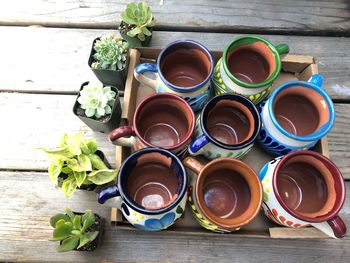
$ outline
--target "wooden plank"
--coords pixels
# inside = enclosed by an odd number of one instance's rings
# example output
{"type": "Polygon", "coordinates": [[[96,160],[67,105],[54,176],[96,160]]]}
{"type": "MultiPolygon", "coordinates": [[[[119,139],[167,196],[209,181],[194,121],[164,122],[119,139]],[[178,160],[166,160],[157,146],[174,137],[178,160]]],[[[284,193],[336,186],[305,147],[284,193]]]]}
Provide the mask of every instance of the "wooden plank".
{"type": "MultiPolygon", "coordinates": [[[[265,32],[316,34],[328,34],[349,35],[350,23],[350,15],[348,2],[344,0],[313,1],[301,0],[291,2],[287,0],[272,0],[264,1],[248,0],[244,1],[238,0],[213,1],[209,0],[184,0],[180,2],[169,0],[162,1],[156,0],[149,0],[157,23],[156,28],[168,29],[197,30],[216,32],[260,31],[265,32]]],[[[48,1],[43,0],[29,1],[14,0],[4,5],[0,10],[0,23],[4,25],[38,25],[62,27],[115,28],[120,24],[119,14],[124,10],[127,1],[110,0],[101,2],[97,0],[83,1],[78,0],[48,1]]]]}
{"type": "MultiPolygon", "coordinates": [[[[7,36],[0,43],[4,63],[0,64],[1,79],[0,84],[0,90],[36,92],[73,93],[77,92],[82,82],[96,78],[87,64],[90,49],[93,39],[104,33],[113,31],[84,29],[29,28],[25,27],[0,27],[0,35],[7,36]]],[[[290,45],[291,53],[315,56],[320,73],[324,75],[325,79],[324,87],[333,99],[350,99],[350,78],[348,77],[350,69],[350,38],[318,37],[288,36],[263,36],[275,44],[285,42],[290,45]]],[[[204,44],[212,50],[222,50],[229,41],[239,35],[235,34],[209,34],[185,32],[161,32],[157,31],[154,35],[151,43],[153,47],[163,47],[168,43],[177,39],[194,39],[204,44]]]]}
{"type": "MultiPolygon", "coordinates": [[[[6,125],[2,127],[2,136],[0,136],[0,144],[2,148],[0,152],[0,169],[9,169],[46,170],[49,162],[43,154],[35,149],[41,147],[52,147],[56,145],[64,132],[72,133],[73,132],[83,131],[86,136],[95,138],[111,164],[115,167],[115,146],[108,141],[106,134],[95,132],[91,130],[72,113],[72,109],[76,96],[72,95],[63,95],[0,93],[0,118],[6,125]]],[[[350,138],[350,118],[349,114],[350,108],[350,104],[336,104],[336,122],[329,136],[329,144],[330,156],[340,168],[345,178],[350,179],[350,154],[349,150],[350,138]]]]}
{"type": "MultiPolygon", "coordinates": [[[[56,243],[48,241],[52,233],[48,220],[51,215],[68,207],[77,211],[91,209],[108,220],[110,209],[96,203],[94,192],[77,191],[70,199],[64,198],[63,193],[55,189],[46,173],[30,172],[0,172],[0,185],[2,200],[0,204],[0,261],[47,262],[144,262],[156,261],[185,262],[189,261],[208,262],[227,262],[228,260],[238,262],[299,262],[347,262],[350,255],[350,240],[349,236],[339,241],[330,239],[322,240],[317,239],[307,240],[291,240],[270,239],[267,243],[265,239],[257,238],[238,237],[233,234],[218,234],[210,236],[181,233],[169,233],[164,231],[156,233],[139,231],[125,231],[106,223],[102,247],[93,253],[72,252],[68,253],[59,253],[55,251],[56,243]]],[[[346,223],[350,224],[350,198],[348,194],[342,213],[346,223]]],[[[346,187],[350,187],[349,181],[346,187]]]]}

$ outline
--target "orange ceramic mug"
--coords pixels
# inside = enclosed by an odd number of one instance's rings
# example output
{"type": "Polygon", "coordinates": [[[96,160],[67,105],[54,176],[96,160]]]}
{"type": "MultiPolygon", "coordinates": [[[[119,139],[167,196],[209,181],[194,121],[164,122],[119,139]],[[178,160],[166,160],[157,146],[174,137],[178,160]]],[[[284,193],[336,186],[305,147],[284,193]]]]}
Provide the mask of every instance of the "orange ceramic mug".
{"type": "Polygon", "coordinates": [[[194,174],[190,172],[190,191],[188,200],[197,221],[206,229],[221,233],[239,230],[243,226],[253,220],[260,210],[262,199],[262,188],[257,175],[249,166],[240,160],[229,158],[218,158],[209,162],[205,166],[192,157],[187,157],[183,162],[186,168],[190,169],[194,174]]]}

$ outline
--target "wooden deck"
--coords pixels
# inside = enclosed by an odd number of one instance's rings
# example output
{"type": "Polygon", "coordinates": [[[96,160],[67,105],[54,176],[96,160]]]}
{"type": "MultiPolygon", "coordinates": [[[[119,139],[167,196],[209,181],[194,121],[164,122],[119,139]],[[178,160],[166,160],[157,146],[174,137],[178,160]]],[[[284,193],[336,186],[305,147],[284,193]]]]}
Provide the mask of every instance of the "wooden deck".
{"type": "MultiPolygon", "coordinates": [[[[97,204],[93,193],[79,191],[70,199],[64,198],[63,193],[55,189],[46,172],[48,161],[36,148],[54,146],[64,132],[73,132],[81,130],[88,136],[96,138],[102,150],[114,166],[114,147],[106,140],[106,136],[92,131],[73,115],[71,109],[81,82],[96,78],[86,64],[93,39],[106,32],[115,31],[119,20],[118,15],[128,1],[67,0],[57,1],[24,1],[14,0],[0,8],[0,46],[2,61],[0,65],[0,118],[1,122],[0,153],[0,261],[20,262],[174,262],[350,262],[350,232],[343,240],[309,240],[244,238],[233,235],[218,235],[213,237],[193,236],[182,233],[147,233],[139,231],[125,231],[106,224],[104,242],[101,248],[93,253],[70,252],[58,254],[55,250],[56,244],[47,241],[52,231],[47,220],[51,215],[67,207],[80,211],[91,209],[108,219],[111,209],[97,204]]],[[[350,189],[350,8],[349,1],[265,0],[227,1],[174,1],[164,0],[161,6],[159,1],[149,1],[152,5],[157,22],[151,45],[155,47],[162,47],[172,40],[183,38],[198,40],[213,50],[221,50],[234,37],[241,34],[261,34],[273,43],[288,43],[292,53],[316,56],[320,73],[325,77],[324,87],[334,100],[336,108],[336,123],[329,136],[329,147],[331,159],[338,165],[346,180],[346,186],[350,189]]],[[[350,193],[340,214],[350,229],[350,193]]]]}

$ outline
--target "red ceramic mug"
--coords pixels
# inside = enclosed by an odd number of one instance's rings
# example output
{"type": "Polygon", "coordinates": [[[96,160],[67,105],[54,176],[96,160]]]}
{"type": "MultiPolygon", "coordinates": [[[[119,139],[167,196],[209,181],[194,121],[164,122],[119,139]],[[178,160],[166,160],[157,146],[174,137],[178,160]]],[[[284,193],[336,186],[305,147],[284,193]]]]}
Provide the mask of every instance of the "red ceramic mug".
{"type": "Polygon", "coordinates": [[[297,228],[311,225],[317,228],[329,236],[336,238],[341,238],[345,236],[347,228],[345,224],[338,214],[344,203],[345,197],[345,185],[344,180],[339,170],[332,161],[321,154],[310,150],[302,150],[293,152],[281,157],[276,158],[265,165],[259,172],[259,179],[261,180],[264,194],[262,207],[267,217],[279,224],[284,226],[297,228]]]}
{"type": "Polygon", "coordinates": [[[151,96],[143,100],[137,107],[134,116],[132,125],[119,127],[113,130],[109,133],[109,140],[116,145],[131,147],[137,150],[148,147],[157,147],[169,150],[176,154],[179,154],[186,149],[190,142],[194,131],[195,123],[195,117],[191,108],[185,100],[176,95],[165,93],[160,93],[151,96]]]}

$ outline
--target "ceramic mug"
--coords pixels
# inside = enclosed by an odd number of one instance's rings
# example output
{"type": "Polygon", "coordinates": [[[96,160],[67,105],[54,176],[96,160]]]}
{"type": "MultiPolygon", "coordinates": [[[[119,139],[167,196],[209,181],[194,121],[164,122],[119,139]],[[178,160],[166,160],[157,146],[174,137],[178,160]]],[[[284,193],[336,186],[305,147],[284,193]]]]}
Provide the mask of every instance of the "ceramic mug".
{"type": "Polygon", "coordinates": [[[344,203],[345,197],[345,187],[344,180],[339,170],[332,161],[319,153],[308,150],[303,150],[290,153],[284,156],[278,157],[265,165],[260,171],[259,176],[263,186],[264,195],[262,207],[265,213],[270,219],[279,224],[284,226],[297,228],[312,225],[331,237],[343,238],[346,232],[346,226],[338,214],[344,203]]]}
{"type": "Polygon", "coordinates": [[[321,75],[316,74],[311,77],[309,81],[296,81],[286,82],[273,91],[269,99],[261,104],[261,117],[263,125],[260,133],[258,137],[258,141],[266,151],[276,155],[284,155],[291,151],[311,148],[323,137],[329,132],[333,125],[335,118],[334,106],[331,99],[321,87],[323,80],[321,75]]]}
{"type": "Polygon", "coordinates": [[[228,158],[219,158],[211,161],[205,165],[203,165],[195,159],[191,157],[187,157],[184,161],[185,167],[193,171],[190,175],[190,188],[188,200],[195,218],[204,228],[217,232],[230,232],[238,230],[255,218],[260,209],[262,200],[262,188],[257,175],[248,165],[239,160],[228,158]]]}
{"type": "Polygon", "coordinates": [[[255,36],[244,36],[234,39],[224,50],[223,56],[216,65],[213,77],[214,90],[216,94],[232,93],[236,93],[244,96],[250,100],[255,104],[257,104],[267,97],[271,91],[273,81],[279,76],[281,69],[281,60],[280,56],[289,52],[289,47],[285,44],[280,44],[275,46],[263,38],[255,36]]]}
{"type": "Polygon", "coordinates": [[[221,157],[228,157],[240,159],[244,157],[252,147],[256,138],[260,132],[261,124],[260,116],[258,110],[252,102],[242,96],[235,94],[219,95],[211,99],[203,109],[200,116],[198,116],[196,124],[196,133],[197,138],[190,144],[188,148],[191,155],[203,155],[209,159],[221,157]]]}
{"type": "Polygon", "coordinates": [[[190,142],[194,131],[195,123],[195,116],[190,106],[180,97],[173,94],[162,93],[160,94],[155,94],[143,100],[137,107],[133,119],[133,124],[129,126],[122,126],[112,130],[109,134],[109,140],[114,144],[123,146],[132,147],[136,150],[147,147],[158,147],[167,149],[177,154],[186,149],[190,142]]]}
{"type": "Polygon", "coordinates": [[[121,210],[125,218],[134,226],[140,229],[148,231],[156,231],[164,229],[173,224],[182,214],[185,208],[187,196],[188,182],[187,174],[183,165],[177,156],[167,150],[156,148],[146,148],[132,154],[121,164],[116,184],[108,187],[98,193],[98,202],[102,204],[108,202],[110,206],[115,207],[121,210]]]}
{"type": "Polygon", "coordinates": [[[158,93],[165,92],[175,94],[185,99],[190,105],[195,112],[201,109],[209,99],[210,95],[210,80],[213,72],[214,66],[213,58],[207,48],[198,42],[191,40],[178,40],[167,45],[160,53],[157,60],[157,64],[148,63],[144,63],[137,66],[134,71],[135,78],[140,82],[154,89],[158,93]],[[150,77],[143,74],[149,72],[156,73],[156,76],[150,77]]]}

